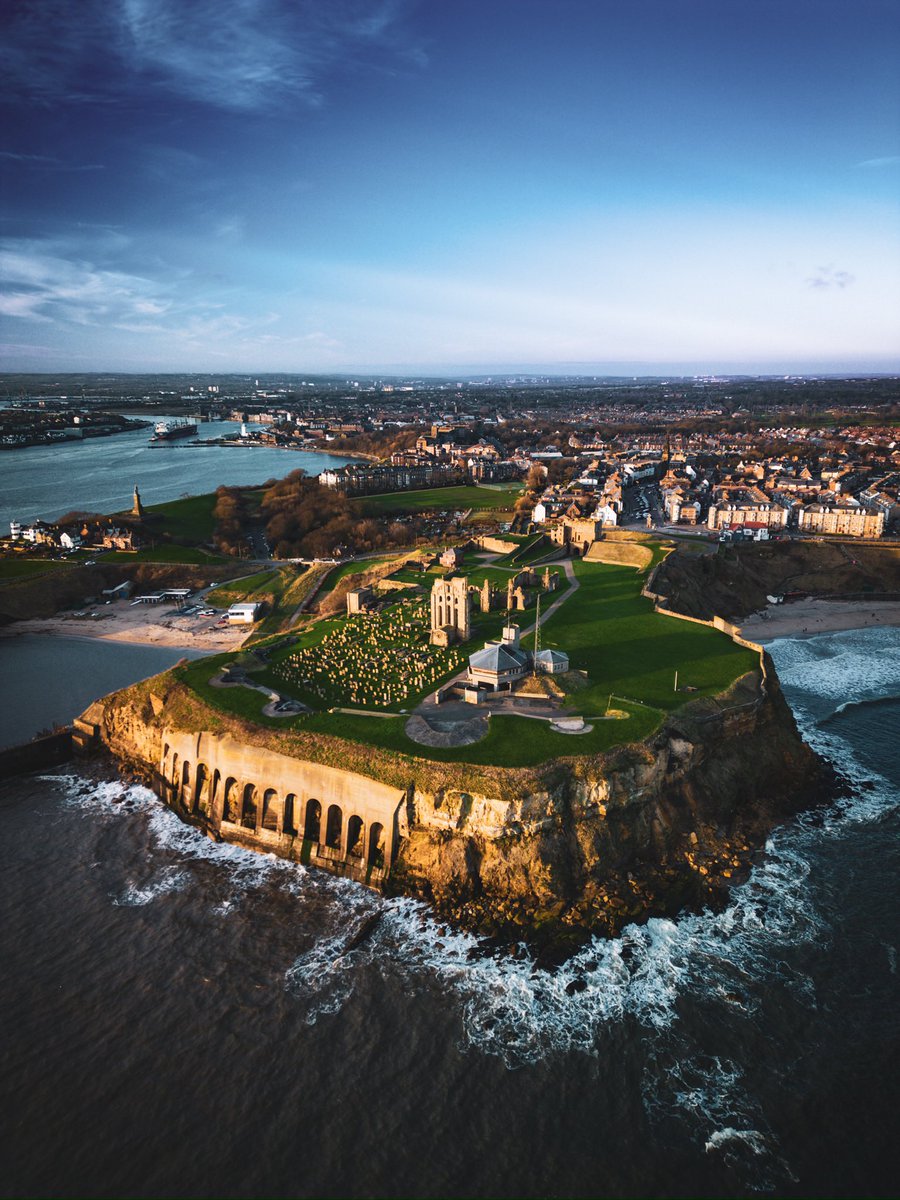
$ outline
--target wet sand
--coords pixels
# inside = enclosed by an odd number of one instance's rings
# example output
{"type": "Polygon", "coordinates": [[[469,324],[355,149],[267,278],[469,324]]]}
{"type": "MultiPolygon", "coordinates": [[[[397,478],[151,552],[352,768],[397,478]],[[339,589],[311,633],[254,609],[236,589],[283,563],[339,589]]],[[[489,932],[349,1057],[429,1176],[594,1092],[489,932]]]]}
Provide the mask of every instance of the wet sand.
{"type": "Polygon", "coordinates": [[[769,607],[762,613],[754,614],[745,620],[741,627],[741,634],[750,640],[764,642],[778,638],[810,636],[821,633],[885,626],[900,626],[900,602],[894,601],[869,602],[820,599],[808,599],[769,607]]]}
{"type": "Polygon", "coordinates": [[[250,632],[252,627],[219,625],[210,617],[179,615],[171,606],[131,605],[124,602],[85,610],[98,615],[80,617],[70,614],[30,620],[16,621],[0,630],[0,636],[9,637],[25,634],[36,634],[127,643],[188,650],[209,654],[238,649],[250,632]]]}

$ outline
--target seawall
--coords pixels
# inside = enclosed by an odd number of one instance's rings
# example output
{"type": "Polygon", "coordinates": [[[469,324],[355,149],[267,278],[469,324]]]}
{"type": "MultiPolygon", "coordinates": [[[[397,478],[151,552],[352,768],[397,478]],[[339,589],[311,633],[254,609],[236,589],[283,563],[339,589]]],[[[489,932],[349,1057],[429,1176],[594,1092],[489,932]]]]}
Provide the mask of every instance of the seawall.
{"type": "Polygon", "coordinates": [[[65,763],[73,757],[73,734],[71,729],[63,729],[36,738],[30,742],[0,750],[0,779],[65,763]]]}

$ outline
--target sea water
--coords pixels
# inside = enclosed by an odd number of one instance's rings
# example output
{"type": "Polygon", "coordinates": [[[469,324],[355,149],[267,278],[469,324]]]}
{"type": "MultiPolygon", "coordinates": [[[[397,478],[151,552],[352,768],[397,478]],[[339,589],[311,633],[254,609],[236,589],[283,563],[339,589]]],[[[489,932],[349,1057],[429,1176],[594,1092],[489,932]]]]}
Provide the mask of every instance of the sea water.
{"type": "Polygon", "coordinates": [[[900,642],[895,631],[869,630],[779,641],[770,647],[802,731],[847,777],[847,795],[776,829],[747,882],[734,888],[726,910],[632,926],[615,940],[597,940],[553,974],[536,970],[524,946],[494,958],[410,899],[389,900],[316,871],[204,839],[143,789],[65,769],[9,782],[3,790],[2,1055],[4,1195],[473,1196],[891,1195],[896,1191],[896,1115],[900,1093],[898,999],[900,913],[900,642]],[[356,935],[376,915],[372,936],[356,945],[356,935]]]}

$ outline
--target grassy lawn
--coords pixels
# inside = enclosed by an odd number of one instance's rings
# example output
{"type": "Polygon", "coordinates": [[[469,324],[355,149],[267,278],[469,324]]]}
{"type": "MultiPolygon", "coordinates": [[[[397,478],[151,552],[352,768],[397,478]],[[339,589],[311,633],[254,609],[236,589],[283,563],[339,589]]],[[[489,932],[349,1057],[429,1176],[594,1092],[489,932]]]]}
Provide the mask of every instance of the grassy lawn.
{"type": "Polygon", "coordinates": [[[654,613],[651,602],[640,595],[645,576],[633,568],[577,561],[574,567],[580,588],[541,628],[541,647],[565,649],[573,669],[587,671],[590,686],[572,697],[574,707],[585,714],[603,711],[610,693],[670,711],[693,697],[714,695],[728,687],[738,676],[758,667],[758,657],[714,629],[654,613]],[[674,692],[674,676],[677,669],[679,687],[696,687],[696,693],[674,692]]]}
{"type": "MultiPolygon", "coordinates": [[[[221,655],[195,662],[178,669],[178,674],[196,693],[213,706],[240,718],[273,729],[298,729],[325,734],[399,753],[441,762],[462,762],[483,765],[501,764],[512,767],[535,766],[551,758],[603,752],[624,741],[637,741],[649,735],[659,722],[659,714],[636,705],[618,704],[618,708],[630,713],[629,719],[597,721],[589,734],[567,735],[554,732],[546,722],[520,717],[499,715],[491,718],[490,731],[485,739],[471,746],[445,749],[420,746],[410,741],[404,731],[406,715],[385,718],[343,713],[317,713],[285,719],[265,717],[261,711],[268,699],[261,693],[244,687],[212,688],[208,681],[233,656],[221,655]]],[[[254,672],[251,677],[256,682],[267,684],[266,672],[254,672]]]]}
{"type": "Polygon", "coordinates": [[[261,571],[243,578],[229,582],[209,593],[206,601],[215,607],[224,608],[236,603],[259,599],[261,595],[267,596],[281,593],[284,589],[284,583],[280,571],[274,568],[261,571]]]}
{"type": "MultiPolygon", "coordinates": [[[[505,508],[479,509],[473,509],[463,523],[467,529],[476,535],[484,531],[479,527],[483,526],[487,531],[493,533],[496,528],[497,524],[509,525],[514,521],[515,513],[513,509],[504,507],[505,508]]],[[[505,538],[507,533],[502,533],[498,536],[505,538]]]]}
{"type": "Polygon", "coordinates": [[[530,565],[548,556],[557,548],[544,535],[539,535],[515,560],[515,565],[524,566],[530,565]]]}
{"type": "MultiPolygon", "coordinates": [[[[320,711],[286,721],[268,720],[259,715],[266,698],[246,689],[211,689],[207,682],[218,666],[234,656],[202,660],[180,669],[182,678],[212,705],[271,727],[300,727],[435,761],[462,762],[484,765],[531,766],[556,757],[592,754],[648,737],[668,712],[695,698],[719,694],[741,675],[758,667],[758,657],[714,629],[654,613],[652,603],[640,595],[645,575],[631,567],[576,561],[573,567],[580,586],[541,628],[541,646],[566,650],[573,670],[587,673],[586,681],[568,696],[568,707],[592,720],[593,730],[583,735],[558,734],[544,721],[509,715],[493,716],[487,738],[471,746],[449,749],[420,747],[405,737],[403,708],[411,710],[420,696],[434,690],[434,678],[417,693],[377,706],[398,715],[388,718],[320,711]],[[611,695],[616,697],[613,707],[629,714],[626,720],[602,720],[611,695]],[[677,669],[679,687],[696,689],[690,692],[673,690],[677,669]]],[[[356,707],[353,700],[338,690],[324,698],[311,693],[301,681],[310,669],[297,673],[288,668],[289,659],[298,649],[308,650],[325,641],[323,651],[334,663],[367,662],[369,675],[387,678],[399,668],[381,663],[380,655],[400,654],[393,642],[416,639],[401,630],[385,637],[383,646],[364,639],[362,654],[355,649],[335,658],[348,627],[342,616],[314,624],[303,631],[295,645],[275,652],[268,664],[252,674],[255,680],[320,708],[330,705],[356,707]]],[[[467,655],[500,631],[505,613],[481,614],[473,605],[473,637],[464,650],[467,655]]],[[[486,577],[502,584],[510,574],[498,567],[482,567],[468,573],[473,584],[486,577]]],[[[243,588],[269,588],[270,572],[243,581],[243,588]]],[[[523,627],[533,622],[534,604],[515,618],[523,627]]],[[[657,545],[654,560],[666,553],[657,545]]],[[[302,662],[315,663],[308,653],[302,662]]]]}
{"type": "Polygon", "coordinates": [[[543,534],[525,536],[504,534],[503,541],[513,540],[518,543],[517,548],[496,561],[498,565],[524,566],[534,557],[540,557],[548,553],[553,548],[543,534]]]}
{"type": "Polygon", "coordinates": [[[28,578],[73,566],[70,562],[26,558],[17,556],[16,558],[0,559],[0,581],[8,581],[28,578]]]}
{"type": "Polygon", "coordinates": [[[499,715],[491,717],[489,733],[483,740],[472,745],[454,748],[434,748],[417,745],[407,738],[404,731],[406,716],[385,719],[347,714],[313,714],[303,720],[303,729],[326,733],[400,753],[410,754],[433,761],[521,767],[535,766],[552,759],[568,756],[601,753],[625,741],[638,741],[648,736],[659,723],[659,714],[639,706],[619,704],[619,709],[630,712],[628,720],[598,720],[588,734],[571,735],[555,732],[547,722],[525,717],[499,715]]]}
{"type": "Polygon", "coordinates": [[[254,643],[269,636],[285,631],[290,625],[292,616],[301,602],[314,587],[328,568],[293,565],[278,571],[271,585],[264,583],[257,593],[257,600],[265,596],[270,606],[262,621],[255,625],[250,641],[254,643]]]}
{"type": "Polygon", "coordinates": [[[212,538],[214,523],[212,514],[216,499],[215,493],[208,493],[146,507],[147,514],[161,519],[153,523],[154,530],[168,533],[174,538],[181,538],[199,544],[209,542],[212,538]]]}
{"type": "MultiPolygon", "coordinates": [[[[318,597],[319,601],[325,598],[346,576],[361,574],[377,566],[383,565],[391,560],[389,554],[344,563],[331,569],[328,577],[318,597]]],[[[398,552],[398,559],[403,557],[403,552],[398,552]]]]}
{"type": "Polygon", "coordinates": [[[261,621],[254,625],[250,640],[255,642],[283,631],[290,626],[290,618],[329,567],[310,567],[300,564],[290,564],[266,569],[240,579],[227,582],[209,593],[207,599],[208,603],[219,608],[226,608],[233,604],[250,601],[265,601],[269,608],[261,621]]]}
{"type": "Polygon", "coordinates": [[[451,487],[417,490],[368,496],[359,500],[370,511],[379,514],[403,511],[416,511],[432,509],[446,510],[485,509],[501,509],[510,507],[511,490],[497,490],[472,486],[451,487]]]}
{"type": "Polygon", "coordinates": [[[121,562],[178,563],[203,565],[207,564],[218,565],[229,561],[233,561],[213,552],[204,550],[199,547],[190,547],[173,544],[164,544],[154,548],[146,547],[134,552],[114,551],[104,554],[103,561],[121,562]]]}

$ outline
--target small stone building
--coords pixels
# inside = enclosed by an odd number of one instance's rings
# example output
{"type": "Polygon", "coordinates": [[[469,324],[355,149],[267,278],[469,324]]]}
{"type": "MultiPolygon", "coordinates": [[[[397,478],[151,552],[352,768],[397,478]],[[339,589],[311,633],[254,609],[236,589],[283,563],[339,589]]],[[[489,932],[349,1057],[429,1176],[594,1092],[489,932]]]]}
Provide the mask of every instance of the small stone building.
{"type": "Polygon", "coordinates": [[[460,547],[452,547],[444,550],[440,556],[440,565],[451,570],[455,570],[463,563],[464,553],[460,547]]]}
{"type": "Polygon", "coordinates": [[[468,682],[479,687],[496,691],[507,690],[517,681],[526,675],[530,666],[530,655],[519,646],[519,626],[512,624],[505,627],[500,641],[488,643],[483,649],[471,655],[469,659],[468,682]]]}
{"type": "Polygon", "coordinates": [[[348,616],[368,612],[374,603],[375,597],[373,591],[368,588],[360,588],[348,591],[346,595],[346,608],[348,616]]]}
{"type": "Polygon", "coordinates": [[[538,651],[533,657],[535,670],[540,673],[551,674],[560,674],[569,671],[569,662],[568,655],[563,651],[555,649],[544,649],[538,651]]]}

